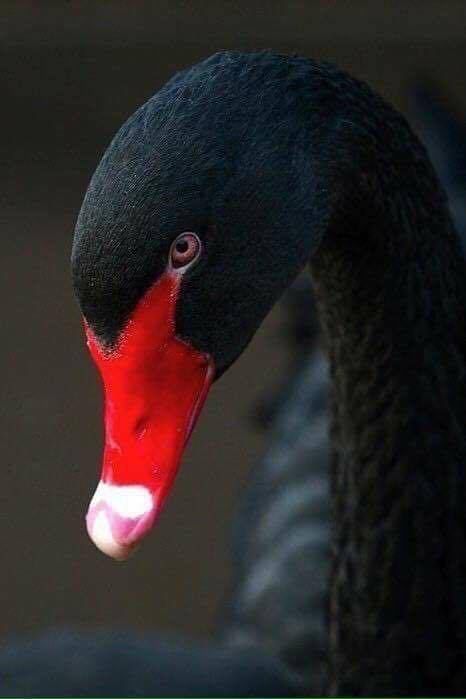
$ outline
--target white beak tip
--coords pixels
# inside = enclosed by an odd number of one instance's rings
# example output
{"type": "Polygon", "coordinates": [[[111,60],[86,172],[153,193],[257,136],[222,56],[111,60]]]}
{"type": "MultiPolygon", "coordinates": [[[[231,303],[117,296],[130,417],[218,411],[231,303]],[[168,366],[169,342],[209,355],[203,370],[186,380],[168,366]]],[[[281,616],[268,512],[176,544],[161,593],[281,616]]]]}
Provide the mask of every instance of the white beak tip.
{"type": "Polygon", "coordinates": [[[126,560],[136,549],[139,542],[153,526],[158,511],[152,494],[143,486],[118,486],[100,482],[98,486],[90,505],[86,518],[87,531],[92,541],[100,551],[118,561],[126,560]]]}
{"type": "Polygon", "coordinates": [[[115,540],[109,520],[105,511],[101,510],[93,519],[91,526],[88,526],[88,533],[95,546],[103,553],[117,561],[123,561],[130,557],[136,548],[136,545],[124,545],[115,540]]]}

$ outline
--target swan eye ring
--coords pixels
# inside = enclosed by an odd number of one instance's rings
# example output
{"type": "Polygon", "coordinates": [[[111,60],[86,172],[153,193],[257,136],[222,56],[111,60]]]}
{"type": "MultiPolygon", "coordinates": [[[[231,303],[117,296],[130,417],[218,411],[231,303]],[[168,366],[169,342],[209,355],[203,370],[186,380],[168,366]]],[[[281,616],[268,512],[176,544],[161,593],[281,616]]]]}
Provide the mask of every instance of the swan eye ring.
{"type": "Polygon", "coordinates": [[[178,269],[186,268],[195,262],[200,256],[202,246],[199,238],[194,232],[184,232],[177,237],[173,243],[170,250],[170,262],[173,268],[178,269]]]}

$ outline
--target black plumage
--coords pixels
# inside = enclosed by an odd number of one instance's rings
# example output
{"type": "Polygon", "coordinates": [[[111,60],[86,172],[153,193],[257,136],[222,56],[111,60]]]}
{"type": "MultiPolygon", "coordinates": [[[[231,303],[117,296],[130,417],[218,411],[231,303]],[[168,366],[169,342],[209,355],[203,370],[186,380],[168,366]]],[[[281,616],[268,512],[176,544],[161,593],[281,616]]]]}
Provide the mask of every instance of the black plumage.
{"type": "MultiPolygon", "coordinates": [[[[75,285],[87,320],[103,340],[112,345],[139,297],[157,277],[171,241],[185,227],[205,236],[206,258],[184,282],[176,327],[183,339],[213,355],[220,375],[244,348],[273,302],[309,259],[330,364],[332,420],[332,565],[329,607],[329,693],[337,695],[463,695],[466,654],[464,592],[466,552],[464,511],[465,407],[464,263],[443,192],[424,150],[403,118],[366,86],[333,67],[294,57],[260,54],[221,53],[177,77],[130,120],[113,142],[94,178],[80,216],[73,258],[75,285]]],[[[260,643],[289,662],[286,672],[307,673],[266,634],[256,633],[260,643]]],[[[229,641],[250,647],[248,635],[236,630],[229,641]]],[[[241,609],[241,594],[231,617],[241,609]]]]}
{"type": "Polygon", "coordinates": [[[52,631],[39,638],[11,644],[0,652],[1,685],[0,696],[7,697],[220,697],[294,696],[293,686],[279,662],[271,656],[256,649],[254,653],[245,648],[239,649],[212,643],[191,642],[187,640],[133,632],[115,630],[96,632],[52,631]]]}
{"type": "MultiPolygon", "coordinates": [[[[330,588],[330,677],[332,693],[407,694],[462,691],[464,677],[458,667],[464,658],[464,519],[462,511],[466,438],[461,424],[465,409],[464,263],[443,192],[423,147],[403,118],[365,85],[336,68],[297,57],[257,54],[223,53],[178,76],[133,117],[114,140],[94,178],[82,210],[75,243],[74,266],[77,291],[89,323],[105,338],[106,322],[114,335],[125,316],[120,307],[111,313],[104,302],[108,284],[101,271],[100,245],[150,239],[140,216],[151,217],[150,265],[165,258],[167,245],[182,227],[211,230],[204,260],[185,280],[177,311],[177,330],[182,338],[214,357],[219,374],[239,355],[276,299],[309,259],[331,370],[332,383],[333,513],[333,570],[330,588]],[[130,161],[136,188],[128,190],[129,175],[119,165],[130,161]],[[445,651],[445,634],[453,640],[454,656],[445,651]]],[[[128,266],[123,277],[118,266],[112,269],[111,293],[134,288],[128,266]]],[[[141,259],[147,282],[157,278],[141,259]]]]}

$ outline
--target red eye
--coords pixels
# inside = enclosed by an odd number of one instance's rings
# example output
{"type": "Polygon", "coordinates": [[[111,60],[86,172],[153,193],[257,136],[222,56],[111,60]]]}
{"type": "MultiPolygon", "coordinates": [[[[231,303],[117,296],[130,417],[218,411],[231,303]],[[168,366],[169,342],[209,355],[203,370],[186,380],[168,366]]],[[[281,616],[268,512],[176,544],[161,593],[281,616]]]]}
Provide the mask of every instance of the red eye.
{"type": "Polygon", "coordinates": [[[174,268],[181,268],[186,266],[196,260],[200,253],[201,249],[201,244],[200,240],[196,234],[191,232],[185,232],[178,236],[172,245],[170,254],[171,262],[174,268]]]}

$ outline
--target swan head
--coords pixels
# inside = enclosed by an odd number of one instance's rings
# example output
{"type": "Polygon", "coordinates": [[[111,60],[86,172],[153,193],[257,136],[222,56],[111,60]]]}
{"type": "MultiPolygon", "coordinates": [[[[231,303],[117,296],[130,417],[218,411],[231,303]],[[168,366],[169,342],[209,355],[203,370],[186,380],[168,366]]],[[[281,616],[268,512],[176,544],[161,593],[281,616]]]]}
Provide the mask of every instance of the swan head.
{"type": "Polygon", "coordinates": [[[310,168],[309,122],[300,91],[305,89],[306,72],[299,60],[264,54],[222,53],[176,76],[122,126],[104,155],[90,183],[77,222],[72,255],[73,282],[83,315],[89,349],[103,380],[105,396],[105,444],[101,479],[87,516],[88,531],[100,549],[117,559],[125,558],[152,527],[170,489],[185,446],[213,380],[219,377],[244,350],[273,304],[307,262],[319,239],[314,208],[316,183],[310,168]]]}

